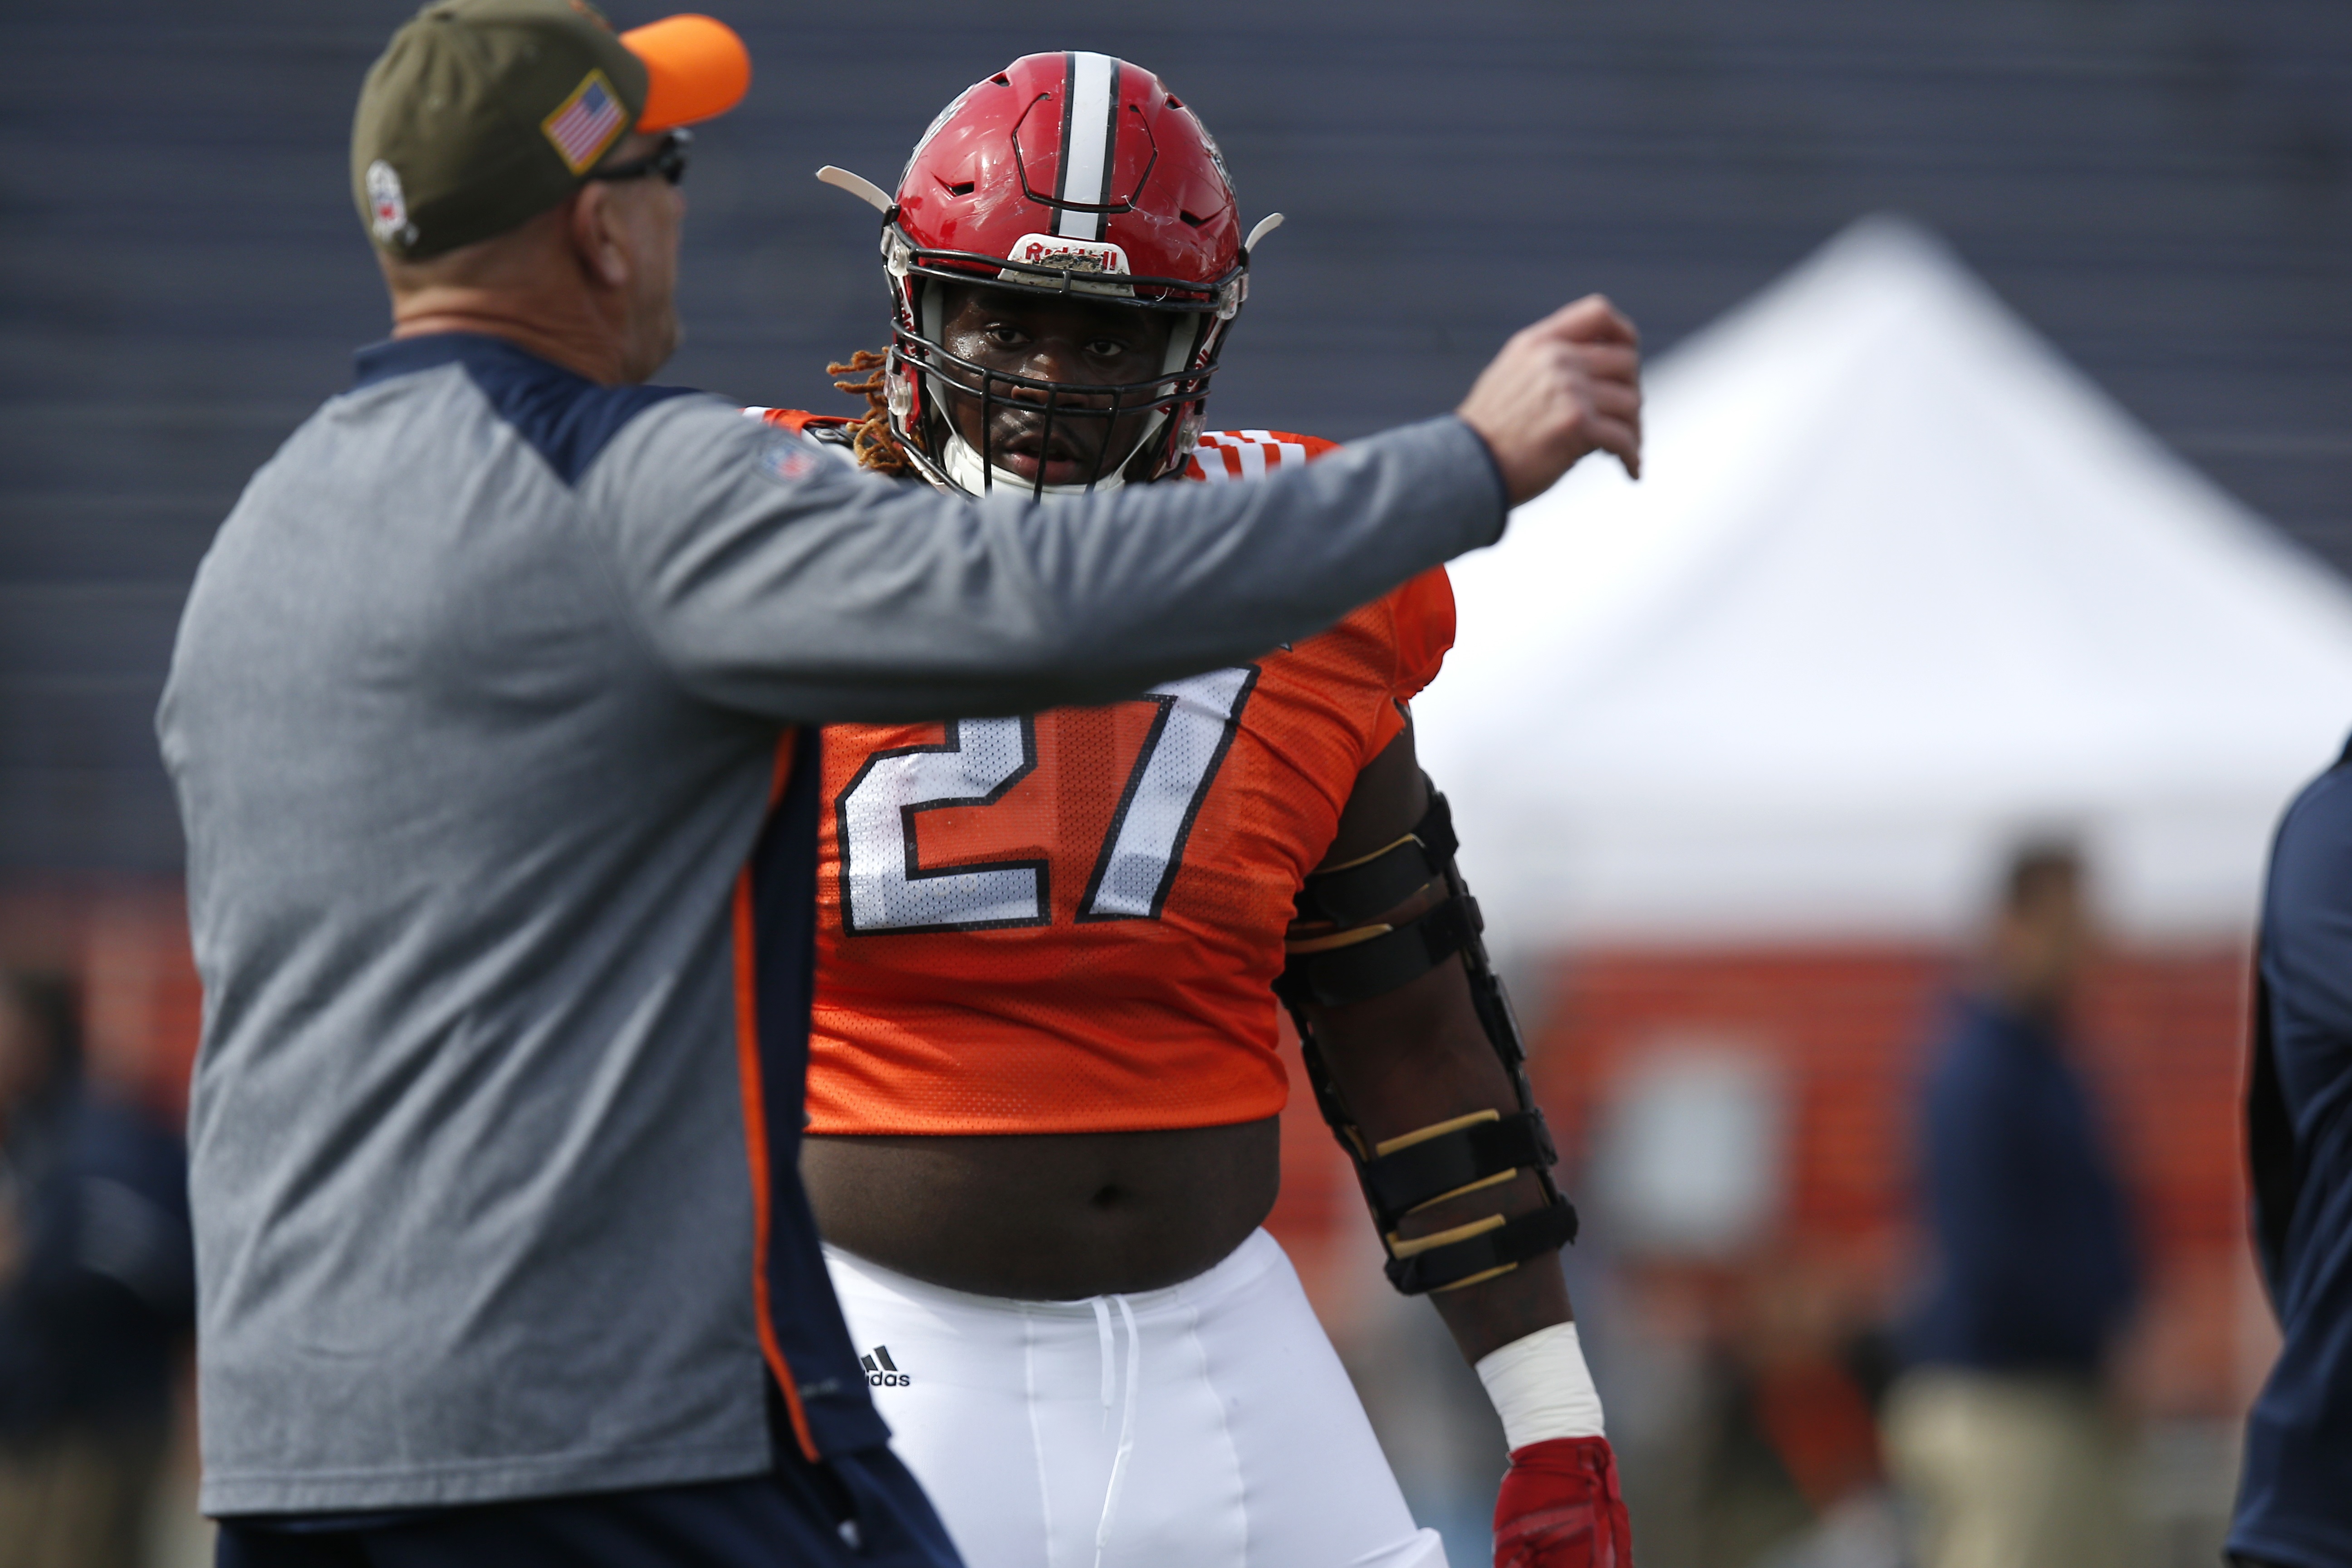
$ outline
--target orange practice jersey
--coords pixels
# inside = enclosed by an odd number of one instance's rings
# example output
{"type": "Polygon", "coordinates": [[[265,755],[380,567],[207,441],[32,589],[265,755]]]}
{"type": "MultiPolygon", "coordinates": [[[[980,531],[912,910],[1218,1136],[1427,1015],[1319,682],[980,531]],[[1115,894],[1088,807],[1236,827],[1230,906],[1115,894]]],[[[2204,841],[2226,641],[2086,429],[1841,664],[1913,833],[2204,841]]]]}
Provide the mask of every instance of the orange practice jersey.
{"type": "MultiPolygon", "coordinates": [[[[1013,718],[825,730],[818,905],[819,963],[807,1100],[812,1132],[973,1134],[1149,1130],[1224,1124],[1276,1115],[1287,1097],[1272,992],[1300,881],[1324,858],[1359,772],[1403,729],[1402,704],[1433,678],[1454,634],[1452,590],[1438,569],[1308,639],[1244,666],[1171,682],[1132,701],[1013,718]]],[[[1318,456],[1333,444],[1282,432],[1204,434],[1187,478],[1237,480],[1318,456]]]]}

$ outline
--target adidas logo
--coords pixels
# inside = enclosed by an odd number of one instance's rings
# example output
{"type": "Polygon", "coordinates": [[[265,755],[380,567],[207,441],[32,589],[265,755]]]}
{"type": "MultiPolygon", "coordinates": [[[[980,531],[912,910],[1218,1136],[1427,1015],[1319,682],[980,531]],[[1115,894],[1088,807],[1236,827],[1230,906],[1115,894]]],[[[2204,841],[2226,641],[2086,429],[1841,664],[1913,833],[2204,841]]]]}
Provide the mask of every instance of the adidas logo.
{"type": "Polygon", "coordinates": [[[910,1385],[911,1379],[895,1366],[886,1347],[877,1345],[871,1352],[861,1357],[861,1363],[866,1373],[869,1385],[875,1387],[903,1387],[910,1385]]]}

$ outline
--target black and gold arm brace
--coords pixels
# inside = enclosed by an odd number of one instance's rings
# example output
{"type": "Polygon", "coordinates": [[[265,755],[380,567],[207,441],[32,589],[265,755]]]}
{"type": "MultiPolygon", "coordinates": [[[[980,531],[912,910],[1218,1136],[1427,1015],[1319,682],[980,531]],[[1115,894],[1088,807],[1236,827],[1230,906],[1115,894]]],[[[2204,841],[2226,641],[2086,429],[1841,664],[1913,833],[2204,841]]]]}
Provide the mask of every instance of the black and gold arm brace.
{"type": "Polygon", "coordinates": [[[1394,1288],[1406,1294],[1448,1291],[1498,1276],[1575,1240],[1578,1215],[1550,1176],[1558,1157],[1541,1112],[1534,1102],[1517,1020],[1481,941],[1483,922],[1454,863],[1457,843],[1445,798],[1432,789],[1428,809],[1412,832],[1369,856],[1309,875],[1299,895],[1287,964],[1275,986],[1299,1030],[1307,1073],[1319,1109],[1351,1158],[1388,1253],[1385,1270],[1394,1288]],[[1466,971],[1476,1016],[1517,1089],[1517,1110],[1478,1110],[1374,1143],[1356,1125],[1323,1058],[1307,1010],[1364,1001],[1391,992],[1457,957],[1466,971]],[[1405,1239],[1399,1227],[1407,1217],[1439,1203],[1507,1183],[1524,1169],[1537,1174],[1544,1206],[1513,1217],[1497,1213],[1432,1234],[1405,1239]],[[1420,913],[1392,926],[1377,919],[1441,881],[1446,896],[1420,913]]]}

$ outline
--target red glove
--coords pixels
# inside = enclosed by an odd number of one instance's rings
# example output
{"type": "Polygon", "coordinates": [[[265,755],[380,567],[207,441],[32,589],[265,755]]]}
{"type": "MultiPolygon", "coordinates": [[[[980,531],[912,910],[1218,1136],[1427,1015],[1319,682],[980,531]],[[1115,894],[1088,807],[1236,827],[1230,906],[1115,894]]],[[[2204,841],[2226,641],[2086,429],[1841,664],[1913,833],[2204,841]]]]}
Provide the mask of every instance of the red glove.
{"type": "Polygon", "coordinates": [[[1612,1447],[1603,1437],[1575,1437],[1535,1442],[1513,1452],[1500,1489],[1495,1517],[1495,1568],[1632,1568],[1630,1521],[1621,1495],[1612,1447]]]}

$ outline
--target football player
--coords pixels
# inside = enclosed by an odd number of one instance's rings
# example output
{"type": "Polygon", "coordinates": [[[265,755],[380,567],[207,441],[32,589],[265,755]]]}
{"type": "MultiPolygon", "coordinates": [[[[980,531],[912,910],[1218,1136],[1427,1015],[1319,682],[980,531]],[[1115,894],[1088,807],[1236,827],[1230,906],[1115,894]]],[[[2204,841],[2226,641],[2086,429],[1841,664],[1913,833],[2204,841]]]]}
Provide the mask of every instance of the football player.
{"type": "MultiPolygon", "coordinates": [[[[1495,1517],[1497,1564],[1618,1568],[1631,1563],[1627,1521],[1556,1255],[1575,1227],[1454,854],[1448,810],[1416,765],[1407,701],[1435,674],[1453,637],[1453,599],[1441,570],[1252,665],[1170,683],[1113,707],[827,731],[807,1177],[841,1300],[897,1440],[974,1568],[1078,1564],[1441,1564],[1435,1532],[1415,1529],[1348,1381],[1265,1219],[1278,1187],[1277,995],[1297,1020],[1317,1098],[1357,1166],[1399,1290],[1427,1293],[1496,1402],[1512,1453],[1495,1517]]],[[[1045,498],[1127,484],[1235,481],[1312,458],[1331,444],[1285,432],[1203,430],[1204,395],[1270,217],[1245,237],[1220,153],[1194,114],[1147,70],[1097,53],[1030,55],[960,95],[919,142],[894,195],[837,169],[823,174],[880,207],[893,342],[835,370],[869,371],[864,419],[755,410],[866,466],[972,494],[1007,486],[1045,498]]],[[[1580,347],[1594,411],[1630,454],[1638,439],[1638,353],[1630,325],[1595,298],[1580,347]]]]}

